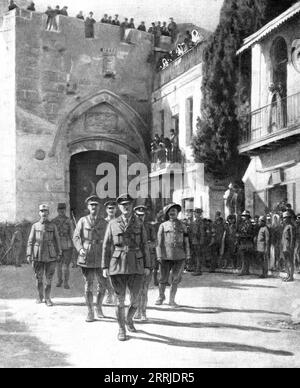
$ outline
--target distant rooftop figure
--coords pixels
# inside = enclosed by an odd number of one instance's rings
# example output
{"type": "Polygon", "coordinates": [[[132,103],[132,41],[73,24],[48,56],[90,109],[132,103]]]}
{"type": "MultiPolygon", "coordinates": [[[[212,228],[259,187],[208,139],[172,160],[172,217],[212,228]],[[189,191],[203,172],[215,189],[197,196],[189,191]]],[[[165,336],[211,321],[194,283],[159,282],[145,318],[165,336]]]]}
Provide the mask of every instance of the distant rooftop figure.
{"type": "Polygon", "coordinates": [[[79,12],[76,17],[77,19],[84,20],[84,18],[83,11],[79,11],[79,12]]]}
{"type": "Polygon", "coordinates": [[[120,21],[118,20],[119,16],[117,13],[115,16],[115,18],[112,22],[112,24],[116,26],[120,26],[120,21]]]}
{"type": "Polygon", "coordinates": [[[129,23],[129,27],[127,28],[134,29],[135,29],[134,19],[132,18],[131,18],[129,23]]]}
{"type": "Polygon", "coordinates": [[[33,2],[31,2],[29,6],[27,8],[28,12],[29,11],[35,12],[36,11],[35,7],[35,3],[33,2]]]}
{"type": "Polygon", "coordinates": [[[18,8],[19,7],[15,4],[14,0],[11,0],[9,1],[8,10],[11,11],[18,8]]]}
{"type": "Polygon", "coordinates": [[[175,41],[177,34],[178,31],[176,21],[175,23],[174,18],[170,18],[170,22],[168,26],[168,30],[172,39],[172,42],[176,42],[175,41]]]}
{"type": "Polygon", "coordinates": [[[142,31],[146,32],[146,28],[145,23],[143,20],[139,26],[138,25],[138,30],[141,31],[142,31]]]}
{"type": "Polygon", "coordinates": [[[94,25],[96,22],[96,21],[93,17],[93,12],[90,12],[88,17],[86,18],[85,23],[85,37],[88,38],[94,38],[94,25]]]}
{"type": "Polygon", "coordinates": [[[60,14],[60,15],[67,16],[68,16],[68,11],[67,13],[68,8],[69,7],[65,6],[61,9],[60,14]]]}
{"type": "Polygon", "coordinates": [[[108,23],[109,22],[108,18],[108,14],[104,14],[104,16],[101,20],[101,23],[108,23]]]}

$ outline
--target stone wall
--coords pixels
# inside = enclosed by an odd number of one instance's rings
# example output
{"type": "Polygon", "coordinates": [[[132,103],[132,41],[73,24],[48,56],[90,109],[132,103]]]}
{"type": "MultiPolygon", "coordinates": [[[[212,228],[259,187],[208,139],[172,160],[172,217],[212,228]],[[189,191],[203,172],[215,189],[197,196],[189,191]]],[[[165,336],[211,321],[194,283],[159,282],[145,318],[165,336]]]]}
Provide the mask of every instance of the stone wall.
{"type": "MultiPolygon", "coordinates": [[[[151,115],[152,67],[150,60],[153,49],[153,40],[152,35],[135,30],[129,30],[125,41],[121,41],[121,31],[118,27],[99,23],[95,24],[95,39],[85,39],[84,22],[75,18],[60,16],[58,21],[59,31],[46,31],[46,15],[18,10],[15,17],[16,27],[11,29],[16,36],[16,49],[15,60],[12,56],[9,64],[12,74],[15,66],[16,104],[10,103],[16,110],[16,172],[11,174],[17,182],[16,193],[16,211],[8,217],[12,221],[25,218],[31,220],[35,219],[37,206],[41,202],[48,202],[53,212],[58,202],[69,202],[69,163],[71,155],[68,141],[75,139],[69,135],[77,118],[72,116],[71,122],[64,123],[70,119],[70,114],[86,101],[92,101],[87,106],[91,109],[89,121],[94,127],[93,131],[98,135],[103,132],[108,139],[115,124],[110,120],[111,129],[101,122],[98,127],[95,118],[101,109],[93,106],[94,96],[105,90],[112,94],[125,106],[122,119],[127,121],[128,133],[134,131],[130,114],[137,116],[137,122],[141,123],[132,140],[125,136],[121,143],[120,149],[125,153],[129,144],[138,148],[136,159],[145,155],[145,145],[150,137],[151,115]],[[55,138],[58,146],[52,154],[55,138]]],[[[93,141],[93,150],[103,146],[93,141]]],[[[5,15],[3,19],[14,18],[14,11],[10,16],[5,15]]],[[[82,138],[88,136],[83,126],[82,138]]],[[[78,145],[79,149],[89,150],[78,145]]],[[[13,90],[13,78],[10,89],[13,90]]],[[[14,134],[13,125],[10,130],[14,134]]]]}
{"type": "Polygon", "coordinates": [[[15,107],[15,76],[14,67],[16,51],[15,50],[15,16],[12,14],[6,17],[5,20],[1,20],[0,29],[0,83],[1,87],[0,102],[0,141],[1,145],[0,152],[0,221],[14,220],[16,208],[16,138],[15,107]]]}

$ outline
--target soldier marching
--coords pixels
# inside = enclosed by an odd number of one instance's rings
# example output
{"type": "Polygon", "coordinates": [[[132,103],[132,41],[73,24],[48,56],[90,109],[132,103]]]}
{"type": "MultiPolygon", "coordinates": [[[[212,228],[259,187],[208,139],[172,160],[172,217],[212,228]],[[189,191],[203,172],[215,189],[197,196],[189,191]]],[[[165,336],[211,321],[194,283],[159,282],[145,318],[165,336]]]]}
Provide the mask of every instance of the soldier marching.
{"type": "MultiPolygon", "coordinates": [[[[107,304],[115,304],[117,321],[119,328],[118,337],[119,341],[127,341],[127,332],[136,333],[134,321],[148,321],[147,310],[149,289],[157,262],[160,268],[156,279],[159,284],[159,296],[155,304],[160,307],[166,299],[166,287],[170,284],[169,306],[173,308],[179,307],[175,301],[186,263],[194,263],[194,276],[201,276],[205,257],[212,273],[218,267],[218,257],[222,260],[221,265],[226,269],[230,262],[235,269],[238,265],[238,256],[241,261],[240,277],[249,275],[253,257],[257,257],[262,269],[261,278],[268,278],[270,251],[272,240],[272,226],[267,221],[267,216],[259,217],[258,222],[251,222],[250,212],[244,210],[238,223],[235,215],[229,215],[226,225],[218,211],[214,223],[204,219],[202,209],[192,210],[187,225],[178,218],[182,210],[180,204],[172,203],[163,209],[163,221],[160,216],[154,221],[147,218],[147,206],[134,206],[134,199],[127,193],[114,200],[107,201],[104,205],[104,209],[100,209],[100,199],[94,195],[85,200],[89,215],[80,219],[74,231],[71,220],[66,215],[67,206],[63,203],[58,204],[58,216],[50,221],[49,205],[41,204],[39,210],[40,220],[32,226],[27,246],[27,261],[32,263],[35,276],[38,296],[37,303],[45,302],[48,307],[52,307],[51,293],[53,277],[57,268],[58,286],[69,290],[70,267],[74,246],[78,254],[77,265],[81,269],[85,284],[85,299],[88,311],[86,322],[95,322],[95,312],[98,319],[105,318],[102,306],[106,292],[108,292],[107,304]],[[130,296],[130,305],[126,315],[125,302],[127,289],[130,296]],[[97,294],[95,307],[93,289],[95,278],[97,283],[97,294]],[[116,217],[118,209],[122,215],[116,217]],[[103,217],[99,214],[104,210],[103,217]]],[[[283,224],[281,238],[281,247],[287,273],[285,283],[294,281],[295,263],[299,265],[299,245],[300,215],[293,217],[292,212],[286,211],[282,214],[283,224]]],[[[16,265],[21,264],[19,259],[22,249],[22,238],[21,225],[17,225],[10,246],[13,251],[16,265]]]]}

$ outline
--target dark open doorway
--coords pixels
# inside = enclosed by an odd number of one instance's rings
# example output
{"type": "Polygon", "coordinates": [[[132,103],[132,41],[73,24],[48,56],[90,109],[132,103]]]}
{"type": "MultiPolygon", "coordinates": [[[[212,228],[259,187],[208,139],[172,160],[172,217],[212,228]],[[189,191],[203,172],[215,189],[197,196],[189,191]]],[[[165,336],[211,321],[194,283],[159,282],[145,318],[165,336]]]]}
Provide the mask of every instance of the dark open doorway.
{"type": "MultiPolygon", "coordinates": [[[[77,221],[81,217],[86,215],[85,199],[91,195],[96,194],[96,190],[97,184],[102,177],[96,175],[97,167],[102,163],[110,163],[114,165],[117,173],[116,190],[117,196],[119,192],[118,182],[119,160],[118,155],[109,152],[99,151],[90,151],[77,154],[72,157],[70,163],[70,208],[77,221]]],[[[103,204],[107,201],[107,198],[101,200],[103,204]]]]}

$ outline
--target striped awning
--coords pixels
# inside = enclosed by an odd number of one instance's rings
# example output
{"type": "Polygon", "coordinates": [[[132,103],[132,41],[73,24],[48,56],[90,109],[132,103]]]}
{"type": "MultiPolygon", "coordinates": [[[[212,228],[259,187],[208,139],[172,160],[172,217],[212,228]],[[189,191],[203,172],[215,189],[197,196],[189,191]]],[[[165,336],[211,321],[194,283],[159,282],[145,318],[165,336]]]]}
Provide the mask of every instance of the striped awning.
{"type": "Polygon", "coordinates": [[[264,38],[273,31],[278,28],[283,24],[296,15],[300,13],[300,1],[293,5],[293,6],[273,20],[267,24],[255,33],[244,40],[244,45],[240,48],[242,49],[238,50],[237,55],[239,55],[252,46],[256,43],[264,38]]]}

